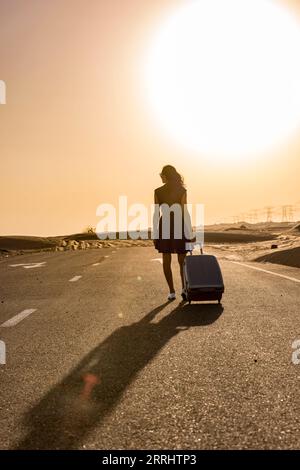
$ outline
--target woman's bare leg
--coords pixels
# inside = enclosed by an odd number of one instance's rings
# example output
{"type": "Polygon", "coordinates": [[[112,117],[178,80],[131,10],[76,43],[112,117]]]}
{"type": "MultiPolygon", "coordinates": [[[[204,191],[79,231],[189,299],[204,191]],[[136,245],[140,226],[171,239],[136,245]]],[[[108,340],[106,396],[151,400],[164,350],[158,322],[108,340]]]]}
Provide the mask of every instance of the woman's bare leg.
{"type": "Polygon", "coordinates": [[[178,262],[180,266],[180,271],[182,286],[182,290],[184,287],[184,277],[183,266],[186,255],[185,253],[181,254],[178,254],[178,262]]]}
{"type": "Polygon", "coordinates": [[[163,253],[163,269],[165,277],[169,287],[170,293],[174,293],[175,292],[174,288],[173,281],[171,266],[171,253],[163,253]]]}

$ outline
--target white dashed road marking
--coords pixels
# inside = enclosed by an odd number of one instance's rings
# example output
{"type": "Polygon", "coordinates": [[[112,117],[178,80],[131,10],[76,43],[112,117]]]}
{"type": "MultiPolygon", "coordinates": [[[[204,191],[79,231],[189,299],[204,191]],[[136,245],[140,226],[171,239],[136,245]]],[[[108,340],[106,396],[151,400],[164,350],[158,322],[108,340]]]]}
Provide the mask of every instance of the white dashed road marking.
{"type": "Polygon", "coordinates": [[[268,274],[272,274],[272,275],[284,278],[295,282],[300,283],[300,279],[295,278],[277,273],[263,269],[258,267],[235,261],[231,261],[235,264],[236,264],[250,268],[255,270],[264,272],[268,274]]]}
{"type": "Polygon", "coordinates": [[[16,325],[31,314],[37,310],[38,309],[27,309],[23,311],[5,322],[1,325],[0,326],[4,328],[9,327],[15,326],[16,325]]]}
{"type": "Polygon", "coordinates": [[[75,282],[79,280],[82,276],[80,274],[79,276],[75,276],[68,281],[70,282],[75,282]]]}

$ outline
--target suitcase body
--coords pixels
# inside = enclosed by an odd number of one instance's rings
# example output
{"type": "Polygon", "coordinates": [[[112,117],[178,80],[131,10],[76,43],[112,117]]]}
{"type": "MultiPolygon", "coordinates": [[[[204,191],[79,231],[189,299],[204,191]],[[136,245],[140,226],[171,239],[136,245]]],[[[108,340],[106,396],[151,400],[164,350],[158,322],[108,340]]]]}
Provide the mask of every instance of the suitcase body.
{"type": "Polygon", "coordinates": [[[186,300],[190,303],[192,301],[217,300],[220,304],[224,289],[224,285],[220,267],[216,257],[211,255],[202,254],[200,255],[186,256],[184,264],[184,276],[186,300]]]}

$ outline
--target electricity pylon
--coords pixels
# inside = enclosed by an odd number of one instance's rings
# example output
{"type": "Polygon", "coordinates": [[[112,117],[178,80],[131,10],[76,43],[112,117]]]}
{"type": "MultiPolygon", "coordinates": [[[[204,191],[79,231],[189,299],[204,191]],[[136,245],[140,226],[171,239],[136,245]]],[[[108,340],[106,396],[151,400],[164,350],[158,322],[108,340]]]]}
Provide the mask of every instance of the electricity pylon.
{"type": "Polygon", "coordinates": [[[293,205],[289,205],[288,207],[287,205],[287,213],[288,221],[293,221],[294,219],[294,207],[293,205]]]}
{"type": "Polygon", "coordinates": [[[266,221],[268,222],[272,222],[273,218],[273,213],[274,207],[270,206],[268,206],[264,209],[266,209],[266,221]]]}
{"type": "Polygon", "coordinates": [[[288,222],[293,220],[294,216],[294,206],[292,205],[286,205],[282,206],[282,222],[288,222]]]}

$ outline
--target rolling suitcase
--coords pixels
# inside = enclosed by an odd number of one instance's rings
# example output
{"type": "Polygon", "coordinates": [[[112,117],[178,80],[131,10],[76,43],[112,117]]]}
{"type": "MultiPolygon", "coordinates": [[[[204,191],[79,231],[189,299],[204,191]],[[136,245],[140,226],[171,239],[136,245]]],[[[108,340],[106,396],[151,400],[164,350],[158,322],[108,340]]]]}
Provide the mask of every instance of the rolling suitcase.
{"type": "Polygon", "coordinates": [[[190,304],[193,299],[193,301],[216,300],[220,303],[224,292],[224,285],[221,270],[218,262],[215,256],[203,254],[203,251],[201,247],[201,255],[192,255],[192,250],[190,256],[186,256],[184,264],[184,271],[185,293],[186,299],[190,304]]]}

